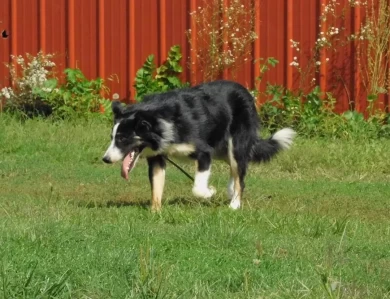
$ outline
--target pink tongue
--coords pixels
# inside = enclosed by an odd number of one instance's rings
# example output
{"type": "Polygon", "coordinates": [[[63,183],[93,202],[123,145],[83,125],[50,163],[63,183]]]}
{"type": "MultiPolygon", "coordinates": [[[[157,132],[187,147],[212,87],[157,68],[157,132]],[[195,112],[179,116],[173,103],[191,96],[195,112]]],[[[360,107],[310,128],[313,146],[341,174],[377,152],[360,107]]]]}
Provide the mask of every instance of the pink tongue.
{"type": "Polygon", "coordinates": [[[121,175],[124,179],[128,180],[128,178],[129,168],[128,168],[131,161],[131,159],[130,152],[124,159],[122,163],[121,174],[121,175]]]}

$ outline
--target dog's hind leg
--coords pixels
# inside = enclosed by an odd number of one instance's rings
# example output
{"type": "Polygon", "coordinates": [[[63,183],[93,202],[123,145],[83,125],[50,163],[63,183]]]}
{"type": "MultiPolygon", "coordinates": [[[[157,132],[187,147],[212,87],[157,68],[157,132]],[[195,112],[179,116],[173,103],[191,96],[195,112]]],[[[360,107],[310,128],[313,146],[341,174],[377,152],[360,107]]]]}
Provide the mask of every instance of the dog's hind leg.
{"type": "Polygon", "coordinates": [[[160,155],[152,157],[147,159],[149,167],[149,179],[151,186],[152,192],[152,196],[151,207],[152,211],[160,211],[163,192],[165,181],[165,171],[166,163],[164,157],[160,155]]]}
{"type": "Polygon", "coordinates": [[[244,179],[246,174],[248,163],[247,159],[245,157],[241,157],[238,152],[234,147],[232,138],[230,138],[228,142],[228,160],[230,167],[230,174],[231,174],[228,185],[228,190],[227,188],[229,199],[231,200],[230,205],[231,209],[236,209],[240,208],[241,204],[241,199],[245,185],[244,179]]]}
{"type": "MultiPolygon", "coordinates": [[[[230,172],[230,176],[229,181],[227,187],[227,194],[229,199],[232,200],[234,193],[234,178],[233,173],[231,168],[230,172]]],[[[230,166],[230,161],[229,164],[230,166]]]]}
{"type": "Polygon", "coordinates": [[[213,196],[216,192],[215,187],[208,187],[208,182],[211,172],[211,157],[210,153],[206,152],[198,153],[196,161],[197,161],[197,170],[195,175],[194,184],[192,191],[195,196],[203,198],[209,198],[213,196]]]}

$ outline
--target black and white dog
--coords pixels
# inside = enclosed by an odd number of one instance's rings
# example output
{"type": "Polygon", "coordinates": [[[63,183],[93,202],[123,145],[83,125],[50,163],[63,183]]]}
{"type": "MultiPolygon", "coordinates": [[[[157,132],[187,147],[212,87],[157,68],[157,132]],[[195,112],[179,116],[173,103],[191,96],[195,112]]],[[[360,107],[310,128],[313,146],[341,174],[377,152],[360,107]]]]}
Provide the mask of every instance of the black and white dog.
{"type": "Polygon", "coordinates": [[[208,186],[212,158],[226,161],[230,166],[230,178],[227,190],[230,201],[230,207],[236,209],[240,207],[242,194],[245,186],[244,180],[249,162],[262,162],[270,160],[272,156],[281,150],[289,148],[295,135],[294,131],[288,128],[282,129],[266,140],[260,139],[258,134],[259,128],[259,119],[255,106],[253,98],[246,88],[237,83],[229,81],[215,81],[190,88],[180,89],[163,93],[145,96],[143,102],[125,107],[119,102],[113,102],[114,124],[111,137],[112,141],[103,158],[105,163],[112,163],[123,160],[121,175],[126,179],[140,156],[146,157],[149,165],[149,178],[152,190],[152,210],[160,210],[165,178],[166,156],[186,156],[197,161],[197,169],[192,193],[196,196],[209,199],[215,193],[215,189],[208,186]]]}

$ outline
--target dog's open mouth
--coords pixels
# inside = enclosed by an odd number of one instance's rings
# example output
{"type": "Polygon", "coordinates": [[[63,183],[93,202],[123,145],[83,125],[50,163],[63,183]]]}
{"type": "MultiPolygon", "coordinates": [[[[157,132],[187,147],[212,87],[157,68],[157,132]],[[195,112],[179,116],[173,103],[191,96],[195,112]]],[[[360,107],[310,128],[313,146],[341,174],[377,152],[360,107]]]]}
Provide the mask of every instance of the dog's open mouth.
{"type": "Polygon", "coordinates": [[[129,173],[134,167],[139,157],[139,149],[135,149],[127,154],[123,160],[122,165],[121,172],[121,176],[128,181],[129,173]]]}

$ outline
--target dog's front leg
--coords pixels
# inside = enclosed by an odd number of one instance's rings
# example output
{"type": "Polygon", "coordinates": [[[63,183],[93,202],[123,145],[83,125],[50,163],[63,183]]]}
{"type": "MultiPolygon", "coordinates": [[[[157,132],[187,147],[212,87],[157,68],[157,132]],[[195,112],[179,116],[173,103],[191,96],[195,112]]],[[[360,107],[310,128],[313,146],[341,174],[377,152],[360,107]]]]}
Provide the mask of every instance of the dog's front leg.
{"type": "Polygon", "coordinates": [[[151,205],[152,211],[160,211],[163,192],[165,180],[165,171],[166,163],[164,157],[160,155],[148,158],[149,172],[149,178],[151,186],[152,192],[152,200],[151,205]]]}
{"type": "Polygon", "coordinates": [[[211,186],[209,188],[208,182],[211,172],[211,155],[206,152],[200,152],[197,157],[196,164],[197,170],[195,175],[194,184],[192,191],[194,195],[198,197],[207,199],[213,196],[216,192],[215,188],[211,186]]]}

